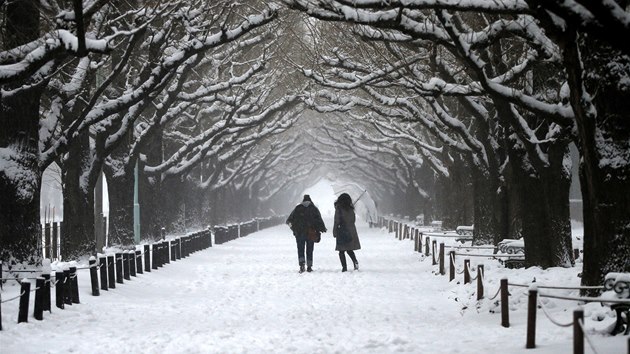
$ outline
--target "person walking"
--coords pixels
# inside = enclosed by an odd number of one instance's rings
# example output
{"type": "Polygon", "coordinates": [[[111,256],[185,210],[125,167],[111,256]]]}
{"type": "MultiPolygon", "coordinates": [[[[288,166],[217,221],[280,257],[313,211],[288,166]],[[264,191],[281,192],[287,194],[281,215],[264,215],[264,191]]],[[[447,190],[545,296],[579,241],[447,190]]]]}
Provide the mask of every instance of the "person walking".
{"type": "Polygon", "coordinates": [[[302,273],[305,271],[305,262],[307,272],[312,272],[314,243],[320,241],[313,238],[309,238],[309,229],[311,235],[327,231],[319,210],[313,203],[309,195],[304,195],[302,203],[298,204],[293,210],[286,221],[292,231],[296,241],[297,247],[299,266],[299,272],[302,273]],[[305,247],[306,249],[306,258],[305,255],[305,247]]]}
{"type": "Polygon", "coordinates": [[[334,204],[335,208],[333,235],[336,239],[336,246],[335,250],[339,252],[339,257],[342,267],[342,272],[347,272],[347,266],[345,254],[346,252],[352,260],[355,270],[359,270],[359,265],[354,251],[361,249],[360,241],[358,235],[355,224],[355,215],[353,203],[349,194],[343,192],[334,204]]]}

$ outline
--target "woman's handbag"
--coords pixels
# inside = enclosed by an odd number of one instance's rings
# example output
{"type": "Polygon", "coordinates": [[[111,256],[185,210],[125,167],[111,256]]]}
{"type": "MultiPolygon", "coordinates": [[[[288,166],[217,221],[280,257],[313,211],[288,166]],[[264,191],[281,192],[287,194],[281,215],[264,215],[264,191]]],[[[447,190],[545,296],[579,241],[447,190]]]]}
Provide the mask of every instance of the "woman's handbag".
{"type": "Polygon", "coordinates": [[[321,232],[315,230],[313,227],[309,227],[307,233],[307,238],[308,240],[316,243],[320,242],[321,238],[321,232]]]}

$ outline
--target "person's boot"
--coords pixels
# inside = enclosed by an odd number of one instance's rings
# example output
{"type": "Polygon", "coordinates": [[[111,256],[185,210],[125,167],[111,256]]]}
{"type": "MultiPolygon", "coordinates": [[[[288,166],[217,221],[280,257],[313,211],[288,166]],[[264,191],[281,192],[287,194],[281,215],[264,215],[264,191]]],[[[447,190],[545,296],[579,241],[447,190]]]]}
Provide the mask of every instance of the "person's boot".
{"type": "Polygon", "coordinates": [[[347,265],[345,255],[342,253],[340,253],[339,256],[341,262],[342,268],[342,272],[346,272],[347,270],[347,265]]]}
{"type": "Polygon", "coordinates": [[[359,266],[358,262],[354,262],[354,270],[359,270],[359,266]]]}
{"type": "Polygon", "coordinates": [[[312,266],[307,266],[306,272],[307,271],[308,272],[312,272],[312,266]]]}
{"type": "Polygon", "coordinates": [[[299,273],[303,273],[305,270],[305,266],[304,262],[302,262],[299,264],[300,268],[299,273]]]}

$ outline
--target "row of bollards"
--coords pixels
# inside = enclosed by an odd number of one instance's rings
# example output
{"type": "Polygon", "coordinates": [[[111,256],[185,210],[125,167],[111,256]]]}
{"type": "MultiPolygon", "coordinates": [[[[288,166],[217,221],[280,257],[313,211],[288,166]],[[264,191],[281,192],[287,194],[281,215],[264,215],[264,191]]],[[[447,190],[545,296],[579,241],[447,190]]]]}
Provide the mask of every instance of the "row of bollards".
{"type": "MultiPolygon", "coordinates": [[[[55,271],[54,275],[55,281],[51,280],[49,261],[45,259],[41,277],[31,278],[35,280],[35,289],[31,289],[32,284],[27,277],[20,282],[20,295],[14,299],[19,299],[18,323],[28,322],[29,313],[30,293],[35,292],[33,317],[37,320],[43,320],[44,311],[51,312],[51,287],[55,288],[55,304],[57,308],[63,309],[67,306],[80,303],[77,272],[78,269],[89,269],[91,282],[91,292],[93,296],[100,296],[100,292],[116,288],[116,284],[123,284],[139,274],[158,269],[166,264],[188,256],[194,252],[208,248],[212,246],[211,230],[206,230],[172,240],[166,240],[152,244],[145,244],[143,248],[144,252],[137,250],[129,250],[108,255],[98,255],[98,259],[94,256],[89,259],[89,266],[85,268],[68,267],[55,271]]],[[[0,308],[0,330],[2,330],[1,306],[0,308]]]]}

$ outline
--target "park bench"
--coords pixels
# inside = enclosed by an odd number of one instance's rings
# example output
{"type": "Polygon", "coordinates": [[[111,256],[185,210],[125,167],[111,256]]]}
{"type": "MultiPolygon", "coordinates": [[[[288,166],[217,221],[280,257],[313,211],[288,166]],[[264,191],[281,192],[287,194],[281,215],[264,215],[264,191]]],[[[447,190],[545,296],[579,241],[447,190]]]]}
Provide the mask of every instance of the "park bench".
{"type": "MultiPolygon", "coordinates": [[[[604,282],[604,291],[601,296],[613,299],[630,299],[630,273],[622,273],[612,272],[606,274],[604,282]]],[[[615,335],[621,333],[627,336],[630,332],[629,318],[630,320],[630,304],[617,303],[610,305],[611,309],[615,311],[617,316],[615,326],[611,334],[615,335]]]]}
{"type": "MultiPolygon", "coordinates": [[[[505,239],[496,244],[499,252],[508,254],[512,255],[523,254],[524,256],[524,244],[523,240],[509,239],[505,239]]],[[[522,268],[525,266],[525,262],[524,258],[506,258],[499,261],[507,268],[512,269],[522,268]]]]}
{"type": "Polygon", "coordinates": [[[456,228],[456,232],[458,235],[471,236],[473,235],[474,226],[459,226],[456,228]]]}

